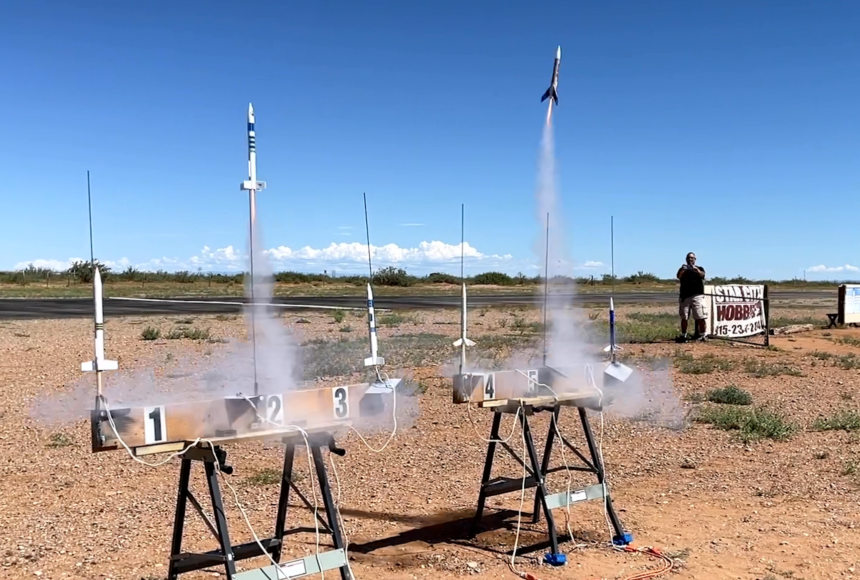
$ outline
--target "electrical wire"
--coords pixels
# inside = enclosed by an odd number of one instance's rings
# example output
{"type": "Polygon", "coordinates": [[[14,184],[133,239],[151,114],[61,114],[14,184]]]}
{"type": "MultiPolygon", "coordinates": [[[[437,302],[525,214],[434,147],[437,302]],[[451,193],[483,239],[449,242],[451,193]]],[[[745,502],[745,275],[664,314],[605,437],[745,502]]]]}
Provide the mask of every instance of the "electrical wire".
{"type": "MultiPolygon", "coordinates": [[[[364,445],[371,451],[375,453],[381,453],[387,446],[395,436],[397,429],[396,403],[397,399],[396,391],[396,387],[390,387],[392,391],[392,395],[393,399],[392,403],[393,429],[388,439],[380,449],[375,449],[370,445],[356,428],[349,424],[349,429],[355,432],[364,445]]],[[[388,386],[390,382],[390,378],[385,372],[380,370],[378,365],[374,365],[374,366],[379,382],[388,386]],[[385,379],[381,378],[384,374],[385,379]]]]}

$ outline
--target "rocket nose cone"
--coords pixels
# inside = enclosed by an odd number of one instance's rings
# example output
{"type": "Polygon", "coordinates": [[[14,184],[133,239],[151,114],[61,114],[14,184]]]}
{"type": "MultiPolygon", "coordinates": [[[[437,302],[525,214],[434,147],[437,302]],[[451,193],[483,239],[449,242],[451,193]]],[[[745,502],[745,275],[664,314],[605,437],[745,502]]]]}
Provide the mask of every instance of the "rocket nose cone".
{"type": "Polygon", "coordinates": [[[610,310],[613,311],[614,311],[614,303],[613,298],[610,298],[610,310]]]}
{"type": "Polygon", "coordinates": [[[557,49],[556,59],[560,59],[561,57],[561,48],[559,45],[557,49]]]}
{"type": "Polygon", "coordinates": [[[248,122],[254,123],[254,111],[253,106],[250,102],[249,104],[248,113],[248,122]]]}
{"type": "Polygon", "coordinates": [[[368,282],[367,287],[367,295],[369,299],[372,299],[373,296],[371,286],[368,282]]]}
{"type": "Polygon", "coordinates": [[[94,273],[94,283],[100,286],[101,284],[101,279],[100,272],[98,268],[95,268],[94,273]]]}

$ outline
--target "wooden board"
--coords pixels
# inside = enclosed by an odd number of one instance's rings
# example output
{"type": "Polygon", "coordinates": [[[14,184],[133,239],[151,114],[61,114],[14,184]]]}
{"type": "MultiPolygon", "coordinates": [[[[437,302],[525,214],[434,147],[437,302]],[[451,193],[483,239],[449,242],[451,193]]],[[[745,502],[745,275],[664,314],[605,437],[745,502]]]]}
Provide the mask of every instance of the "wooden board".
{"type": "MultiPolygon", "coordinates": [[[[453,383],[453,400],[454,404],[474,403],[480,406],[503,406],[512,401],[539,399],[555,400],[555,398],[581,402],[583,406],[593,408],[599,404],[600,392],[586,381],[584,368],[562,371],[549,367],[543,367],[536,369],[508,370],[483,373],[467,373],[455,375],[453,383]]],[[[595,374],[595,380],[601,380],[601,372],[595,374]]]]}
{"type": "Polygon", "coordinates": [[[478,402],[477,406],[484,408],[492,408],[503,412],[514,413],[520,407],[524,408],[527,414],[531,413],[534,407],[550,407],[557,404],[563,406],[582,407],[599,411],[601,407],[600,394],[574,393],[555,396],[544,396],[513,398],[478,402]]]}
{"type": "MultiPolygon", "coordinates": [[[[277,394],[268,394],[257,397],[227,397],[212,400],[128,408],[110,408],[110,414],[116,428],[115,434],[105,410],[92,413],[93,452],[123,449],[116,434],[133,450],[144,447],[159,448],[160,452],[177,451],[198,438],[224,442],[244,439],[268,437],[291,433],[289,426],[294,425],[307,430],[316,429],[322,425],[328,426],[347,425],[356,419],[371,417],[382,413],[393,397],[393,389],[386,389],[378,384],[363,383],[306,390],[293,390],[277,394]],[[266,420],[260,421],[257,414],[266,420]]],[[[394,379],[390,384],[396,388],[400,380],[394,379]]]]}
{"type": "MultiPolygon", "coordinates": [[[[297,431],[272,428],[226,436],[208,438],[204,441],[197,443],[196,447],[203,448],[209,447],[209,443],[216,445],[277,438],[282,440],[303,439],[301,432],[297,431]]],[[[136,447],[131,448],[133,454],[138,457],[162,453],[173,453],[182,451],[197,439],[189,441],[180,441],[136,447]]],[[[333,435],[349,426],[352,422],[342,422],[318,425],[314,427],[303,429],[309,436],[319,432],[329,433],[333,435]]]]}

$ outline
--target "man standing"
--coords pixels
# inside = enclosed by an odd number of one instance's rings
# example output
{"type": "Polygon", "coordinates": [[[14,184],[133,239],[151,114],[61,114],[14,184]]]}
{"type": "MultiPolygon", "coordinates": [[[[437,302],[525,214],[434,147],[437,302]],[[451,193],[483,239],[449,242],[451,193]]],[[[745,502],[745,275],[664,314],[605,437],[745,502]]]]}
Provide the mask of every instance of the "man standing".
{"type": "Polygon", "coordinates": [[[693,340],[705,340],[707,307],[706,298],[704,294],[705,269],[696,265],[696,255],[691,251],[686,257],[686,263],[677,271],[677,277],[680,281],[679,312],[681,319],[681,327],[682,335],[678,342],[686,342],[688,322],[691,312],[696,322],[696,333],[693,340]]]}

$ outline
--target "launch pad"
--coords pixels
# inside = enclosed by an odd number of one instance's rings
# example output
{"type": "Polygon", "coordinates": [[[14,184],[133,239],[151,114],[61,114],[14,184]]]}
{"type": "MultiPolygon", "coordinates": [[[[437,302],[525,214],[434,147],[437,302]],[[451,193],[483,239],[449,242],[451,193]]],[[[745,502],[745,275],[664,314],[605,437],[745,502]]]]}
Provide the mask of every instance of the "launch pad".
{"type": "MultiPolygon", "coordinates": [[[[474,537],[478,533],[487,498],[532,488],[536,489],[532,517],[533,523],[539,522],[542,511],[547,521],[550,550],[544,560],[551,565],[563,565],[566,559],[559,551],[558,540],[552,510],[588,500],[602,500],[614,532],[612,541],[616,545],[628,545],[632,540],[631,534],[625,532],[613,506],[606,480],[601,457],[587,415],[587,409],[601,412],[605,399],[603,392],[587,380],[585,373],[562,372],[549,366],[536,369],[460,374],[454,376],[454,404],[475,404],[479,407],[493,409],[493,418],[476,511],[469,534],[474,537]],[[597,482],[584,488],[549,494],[546,482],[548,474],[566,470],[595,474],[597,482]],[[582,427],[588,456],[567,439],[557,427],[561,408],[575,408],[582,427]],[[513,415],[519,419],[528,459],[521,458],[506,441],[500,439],[501,418],[505,414],[513,415]],[[526,469],[526,478],[491,477],[498,445],[526,469]],[[540,412],[551,412],[543,455],[539,457],[534,441],[529,418],[540,412]],[[549,467],[556,438],[573,453],[582,465],[549,467]]],[[[611,388],[611,379],[603,384],[611,388]]]]}
{"type": "Polygon", "coordinates": [[[217,470],[229,475],[234,469],[226,463],[226,451],[216,444],[200,443],[192,447],[182,456],[168,576],[168,580],[176,580],[182,574],[207,568],[224,566],[227,580],[276,580],[299,577],[337,569],[342,580],[351,580],[344,541],[332,495],[322,451],[326,447],[332,453],[342,456],[347,452],[338,447],[331,432],[323,427],[307,432],[307,443],[301,434],[294,433],[284,437],[285,451],[278,504],[272,537],[237,545],[231,544],[217,470]],[[303,532],[315,532],[314,528],[285,528],[291,489],[310,510],[314,511],[314,505],[298,488],[293,480],[293,468],[296,447],[307,444],[313,459],[317,482],[322,498],[325,518],[315,513],[321,532],[331,536],[334,549],[280,564],[285,536],[303,532]],[[203,553],[182,552],[183,533],[187,508],[189,503],[201,517],[219,545],[217,549],[203,553]],[[203,464],[215,523],[206,516],[200,503],[190,489],[191,468],[196,461],[203,464]],[[236,562],[260,556],[267,556],[274,562],[264,567],[236,573],[236,562]]]}
{"type": "Polygon", "coordinates": [[[390,379],[384,383],[379,382],[285,391],[280,393],[249,396],[239,395],[208,400],[148,406],[104,409],[100,406],[91,413],[92,451],[99,452],[123,449],[122,442],[137,456],[180,451],[197,439],[209,440],[218,444],[267,438],[296,431],[296,427],[313,430],[319,425],[346,425],[358,419],[376,416],[383,412],[401,379],[390,379]]]}

